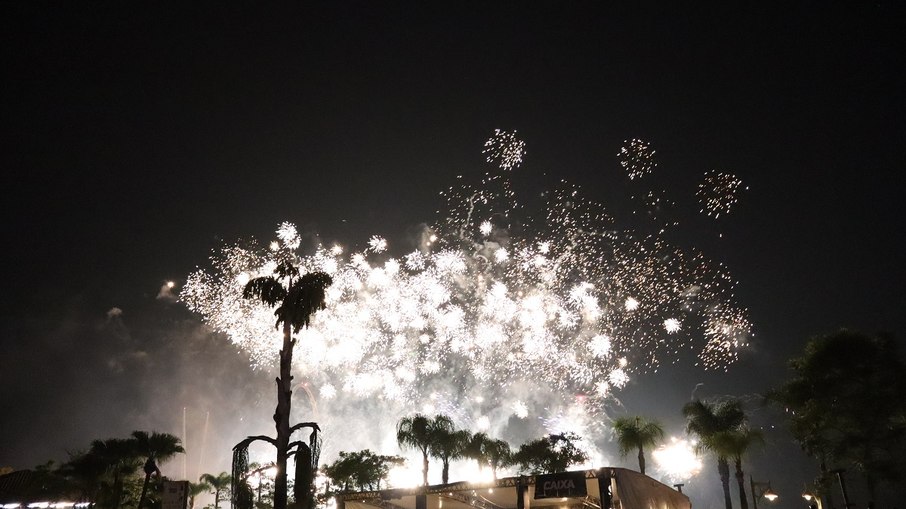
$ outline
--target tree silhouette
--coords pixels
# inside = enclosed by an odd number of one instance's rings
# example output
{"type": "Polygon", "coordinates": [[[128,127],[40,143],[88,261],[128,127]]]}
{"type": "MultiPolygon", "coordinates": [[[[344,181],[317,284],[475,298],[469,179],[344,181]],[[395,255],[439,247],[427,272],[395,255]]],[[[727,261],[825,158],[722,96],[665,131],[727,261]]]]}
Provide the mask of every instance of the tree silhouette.
{"type": "Polygon", "coordinates": [[[197,483],[189,482],[188,499],[189,497],[189,509],[194,509],[195,505],[195,500],[197,496],[210,490],[212,488],[207,483],[201,482],[197,483]]]}
{"type": "Polygon", "coordinates": [[[686,431],[699,437],[699,443],[697,447],[700,451],[710,451],[716,456],[718,464],[718,470],[721,481],[726,509],[732,509],[732,503],[730,495],[729,480],[730,475],[728,459],[733,453],[721,439],[723,433],[735,431],[745,422],[745,415],[739,402],[734,400],[717,404],[706,403],[699,400],[694,400],[683,407],[683,414],[687,420],[686,431]]]}
{"type": "Polygon", "coordinates": [[[157,464],[158,461],[163,462],[180,453],[186,452],[181,445],[179,438],[171,434],[154,432],[150,434],[144,431],[132,431],[132,443],[137,453],[146,458],[143,468],[145,477],[137,508],[141,509],[146,501],[147,490],[152,474],[157,474],[158,478],[162,475],[157,464]]]}
{"type": "Polygon", "coordinates": [[[497,480],[497,472],[499,468],[502,468],[513,464],[513,460],[511,448],[508,442],[496,439],[485,445],[484,452],[491,467],[493,479],[497,480]]]}
{"type": "Polygon", "coordinates": [[[292,430],[289,420],[291,408],[292,380],[292,359],[295,342],[293,335],[309,325],[312,315],[317,311],[325,308],[325,290],[332,282],[331,276],[321,272],[308,273],[300,276],[299,269],[293,264],[292,255],[288,250],[282,254],[283,260],[278,263],[273,276],[260,277],[250,280],[245,287],[243,293],[243,298],[257,300],[271,307],[275,306],[276,328],[283,328],[283,343],[279,355],[279,376],[276,380],[277,390],[277,404],[274,416],[276,431],[275,445],[277,452],[276,458],[277,472],[275,480],[274,509],[286,509],[287,501],[287,461],[292,430]]]}
{"type": "Polygon", "coordinates": [[[448,484],[449,480],[449,467],[452,460],[458,459],[464,457],[466,448],[471,437],[468,431],[460,430],[456,430],[451,420],[447,416],[440,415],[435,417],[432,433],[432,441],[428,452],[434,457],[441,460],[442,464],[442,484],[448,484]]]}
{"type": "Polygon", "coordinates": [[[423,462],[423,485],[428,486],[429,457],[432,445],[439,435],[438,429],[453,429],[453,424],[449,417],[442,415],[437,415],[433,419],[421,414],[414,414],[399,421],[397,427],[397,441],[402,449],[414,448],[422,452],[423,462]]]}
{"type": "Polygon", "coordinates": [[[520,466],[521,470],[533,474],[553,473],[566,471],[572,465],[583,462],[588,460],[588,456],[574,444],[581,438],[573,433],[564,433],[562,434],[552,434],[523,444],[513,456],[513,461],[520,466]]]}
{"type": "Polygon", "coordinates": [[[392,466],[401,464],[405,461],[403,457],[395,456],[378,455],[367,449],[359,452],[339,452],[339,458],[330,465],[326,465],[321,469],[334,485],[341,487],[339,491],[348,492],[353,487],[359,490],[380,490],[381,482],[385,481],[392,466]]]}
{"type": "Polygon", "coordinates": [[[215,496],[214,509],[219,509],[219,503],[221,495],[229,492],[231,485],[232,477],[226,472],[221,472],[220,474],[214,475],[207,473],[201,475],[199,481],[208,487],[208,490],[212,490],[215,496]]]}
{"type": "Polygon", "coordinates": [[[722,451],[729,458],[733,458],[735,469],[735,476],[737,481],[740,499],[740,507],[743,509],[748,509],[747,499],[745,489],[745,478],[742,466],[742,460],[755,445],[759,445],[763,443],[763,434],[759,431],[750,429],[746,426],[742,425],[735,429],[716,433],[711,439],[714,449],[722,451]]]}
{"type": "Polygon", "coordinates": [[[616,434],[621,456],[625,457],[629,452],[637,450],[639,467],[642,474],[646,472],[645,464],[644,447],[653,448],[664,439],[664,431],[660,423],[636,416],[634,417],[621,417],[615,420],[613,427],[616,434]]]}
{"type": "Polygon", "coordinates": [[[829,481],[829,466],[845,465],[854,467],[864,475],[871,497],[874,501],[878,482],[902,483],[902,473],[906,468],[906,394],[906,368],[893,338],[886,335],[869,335],[844,329],[835,333],[812,338],[807,344],[802,355],[790,361],[791,376],[786,382],[769,393],[768,398],[786,410],[793,435],[805,452],[818,459],[824,483],[829,481]]]}
{"type": "Polygon", "coordinates": [[[463,457],[475,460],[477,463],[480,471],[489,466],[489,460],[486,452],[489,446],[493,441],[486,433],[478,432],[470,436],[463,450],[463,457]]]}

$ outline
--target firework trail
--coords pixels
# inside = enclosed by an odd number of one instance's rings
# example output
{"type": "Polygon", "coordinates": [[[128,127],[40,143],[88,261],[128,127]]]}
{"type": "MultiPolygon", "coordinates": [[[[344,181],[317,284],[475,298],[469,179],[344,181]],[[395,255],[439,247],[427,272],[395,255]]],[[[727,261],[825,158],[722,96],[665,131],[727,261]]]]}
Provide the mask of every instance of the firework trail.
{"type": "MultiPolygon", "coordinates": [[[[400,417],[417,411],[447,413],[460,425],[519,442],[507,423],[529,420],[547,431],[600,435],[600,418],[609,398],[633,376],[694,352],[704,368],[723,369],[735,360],[751,329],[745,311],[732,302],[733,279],[700,253],[675,247],[658,237],[619,231],[600,205],[582,196],[580,188],[565,183],[550,193],[541,215],[521,218],[509,180],[524,154],[524,143],[513,134],[498,130],[484,147],[488,161],[497,164],[476,184],[453,187],[442,193],[447,205],[416,250],[396,258],[384,238],[372,236],[364,250],[347,253],[340,246],[320,246],[312,253],[299,253],[300,239],[294,226],[284,222],[267,250],[253,243],[227,247],[212,258],[212,268],[191,273],[179,297],[213,328],[249,354],[254,365],[271,366],[281,345],[281,333],[274,328],[273,310],[242,297],[242,287],[252,278],[272,274],[278,258],[291,253],[305,271],[326,271],[334,281],[327,294],[327,308],[316,314],[310,327],[299,334],[294,370],[320,401],[322,427],[333,426],[334,433],[362,438],[365,448],[395,450],[394,425],[400,417]],[[367,422],[367,430],[349,428],[367,422]]],[[[351,450],[347,443],[333,448],[351,450]]]]}

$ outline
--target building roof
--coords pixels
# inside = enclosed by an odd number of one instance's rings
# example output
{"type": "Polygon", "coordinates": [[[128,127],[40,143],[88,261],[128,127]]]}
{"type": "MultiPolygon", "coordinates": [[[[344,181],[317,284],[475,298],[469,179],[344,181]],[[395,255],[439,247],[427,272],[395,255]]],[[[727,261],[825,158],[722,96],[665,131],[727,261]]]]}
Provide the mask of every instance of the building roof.
{"type": "Polygon", "coordinates": [[[577,471],[585,475],[585,495],[554,498],[536,498],[536,481],[542,476],[519,476],[499,479],[495,482],[474,483],[463,482],[423,487],[340,494],[336,498],[345,505],[345,509],[416,509],[416,496],[423,494],[427,497],[425,509],[517,509],[517,486],[520,482],[525,488],[525,509],[536,508],[563,509],[606,509],[602,502],[598,479],[610,480],[611,507],[622,509],[691,509],[691,502],[687,496],[660,482],[634,471],[622,468],[605,467],[597,470],[577,471]]]}

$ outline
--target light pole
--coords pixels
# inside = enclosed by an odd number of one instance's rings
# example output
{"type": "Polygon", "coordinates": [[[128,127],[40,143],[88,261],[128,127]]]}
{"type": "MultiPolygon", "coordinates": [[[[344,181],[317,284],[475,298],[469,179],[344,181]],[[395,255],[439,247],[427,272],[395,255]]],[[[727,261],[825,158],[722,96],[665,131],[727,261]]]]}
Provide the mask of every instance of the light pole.
{"type": "Polygon", "coordinates": [[[771,488],[770,481],[766,482],[755,482],[750,474],[750,484],[753,502],[753,509],[758,509],[757,499],[763,496],[765,498],[771,503],[779,497],[771,488]]]}

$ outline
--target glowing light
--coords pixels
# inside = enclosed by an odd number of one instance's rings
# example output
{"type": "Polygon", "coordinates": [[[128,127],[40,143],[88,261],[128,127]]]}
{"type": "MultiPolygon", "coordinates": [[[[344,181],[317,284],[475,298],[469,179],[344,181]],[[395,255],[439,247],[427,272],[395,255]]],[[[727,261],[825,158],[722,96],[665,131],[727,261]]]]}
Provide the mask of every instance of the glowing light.
{"type": "Polygon", "coordinates": [[[673,482],[684,481],[696,476],[702,469],[702,462],[694,452],[695,443],[682,439],[671,437],[669,444],[663,445],[651,453],[658,472],[673,482]]]}
{"type": "Polygon", "coordinates": [[[625,300],[624,306],[627,311],[635,311],[639,306],[639,301],[632,297],[630,297],[625,300]]]}
{"type": "Polygon", "coordinates": [[[678,319],[674,318],[669,318],[664,321],[664,328],[668,334],[671,334],[680,331],[681,325],[678,319]]]}
{"type": "Polygon", "coordinates": [[[572,407],[575,394],[583,394],[582,415],[594,416],[605,411],[607,400],[636,376],[666,360],[675,361],[690,350],[699,357],[696,363],[708,369],[725,369],[748,344],[751,328],[746,312],[733,302],[734,279],[695,250],[684,250],[657,236],[616,227],[600,205],[584,198],[577,187],[565,184],[547,194],[544,214],[511,224],[519,208],[508,179],[524,152],[523,144],[508,133],[497,132],[484,151],[499,167],[482,178],[481,185],[461,185],[444,192],[447,208],[421,235],[419,248],[400,257],[381,236],[371,236],[365,249],[348,252],[338,245],[315,246],[312,252],[300,253],[301,237],[293,224],[281,223],[271,251],[239,246],[227,247],[212,259],[213,267],[190,274],[180,293],[182,302],[249,355],[256,368],[272,365],[282,342],[281,332],[274,327],[273,309],[241,297],[244,285],[253,278],[273,274],[279,260],[291,255],[304,272],[325,270],[335,281],[326,294],[327,308],[315,314],[310,327],[299,332],[293,374],[314,389],[317,397],[332,402],[319,408],[321,425],[340,429],[375,413],[366,404],[380,399],[387,408],[373,428],[386,437],[400,417],[418,411],[430,415],[442,410],[462,424],[475,423],[497,430],[501,419],[529,417],[532,412],[548,420],[572,407]],[[525,389],[544,396],[546,404],[520,401],[525,389]],[[504,412],[488,412],[487,402],[499,402],[504,412]]]}

